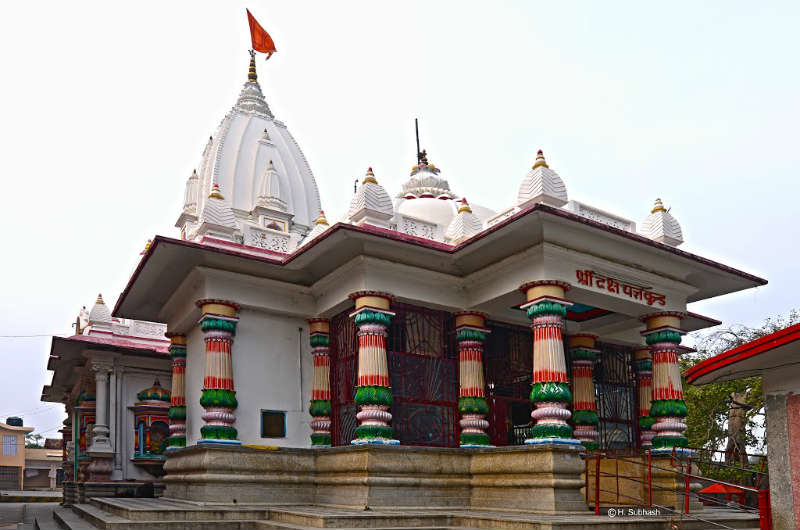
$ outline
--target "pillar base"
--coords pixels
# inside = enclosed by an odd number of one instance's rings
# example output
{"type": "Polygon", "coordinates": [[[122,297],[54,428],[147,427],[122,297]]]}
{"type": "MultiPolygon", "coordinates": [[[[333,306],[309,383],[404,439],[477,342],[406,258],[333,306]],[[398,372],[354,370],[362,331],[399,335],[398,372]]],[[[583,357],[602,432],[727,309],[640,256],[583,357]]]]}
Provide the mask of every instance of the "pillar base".
{"type": "Polygon", "coordinates": [[[379,438],[372,438],[368,439],[355,439],[351,441],[351,445],[399,445],[400,441],[395,439],[379,438]]]}
{"type": "Polygon", "coordinates": [[[559,445],[578,446],[582,445],[580,441],[576,439],[550,438],[531,438],[524,441],[525,445],[537,445],[544,444],[559,445]]]}
{"type": "Polygon", "coordinates": [[[674,450],[675,454],[685,456],[694,454],[694,451],[692,449],[684,447],[677,447],[673,448],[669,447],[665,447],[661,448],[651,449],[650,450],[651,455],[657,456],[668,456],[672,455],[674,450]]]}
{"type": "Polygon", "coordinates": [[[201,439],[197,441],[197,445],[212,445],[235,446],[241,446],[242,442],[238,440],[233,440],[211,439],[201,439]]]}

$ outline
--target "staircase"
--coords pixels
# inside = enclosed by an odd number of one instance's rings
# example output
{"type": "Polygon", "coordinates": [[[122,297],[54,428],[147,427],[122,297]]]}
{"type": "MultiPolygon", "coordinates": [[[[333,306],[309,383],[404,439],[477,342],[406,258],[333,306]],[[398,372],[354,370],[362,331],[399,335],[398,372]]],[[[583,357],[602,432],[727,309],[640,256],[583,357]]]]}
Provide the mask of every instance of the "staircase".
{"type": "Polygon", "coordinates": [[[324,528],[390,530],[463,530],[469,528],[539,530],[543,529],[572,530],[600,530],[611,528],[623,530],[669,529],[674,522],[683,530],[698,530],[708,528],[726,528],[749,529],[758,527],[758,519],[755,515],[728,510],[708,510],[702,514],[705,521],[677,516],[653,518],[596,516],[588,512],[543,515],[524,513],[465,510],[461,511],[429,509],[377,510],[356,511],[319,506],[213,505],[172,499],[92,498],[89,503],[55,509],[52,519],[36,519],[35,526],[36,530],[189,530],[256,530],[279,529],[305,530],[324,528]]]}

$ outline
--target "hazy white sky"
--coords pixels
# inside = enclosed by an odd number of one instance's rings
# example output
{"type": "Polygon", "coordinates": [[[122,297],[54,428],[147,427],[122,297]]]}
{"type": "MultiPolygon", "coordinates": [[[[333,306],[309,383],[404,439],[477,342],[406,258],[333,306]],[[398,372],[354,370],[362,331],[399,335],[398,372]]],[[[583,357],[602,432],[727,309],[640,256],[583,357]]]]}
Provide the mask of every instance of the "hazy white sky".
{"type": "MultiPolygon", "coordinates": [[[[797,294],[798,125],[800,121],[799,2],[704,2],[405,2],[199,1],[161,2],[3,2],[0,6],[0,138],[4,205],[0,213],[5,238],[0,266],[0,335],[67,334],[81,304],[89,306],[100,291],[112,305],[124,286],[146,240],[156,233],[176,237],[185,180],[197,163],[206,140],[233,103],[246,77],[249,37],[244,9],[247,5],[273,37],[279,50],[268,63],[258,60],[259,79],[275,116],[288,124],[314,170],[329,220],[339,219],[348,205],[354,180],[372,165],[380,182],[395,194],[415,160],[413,117],[420,117],[422,144],[458,194],[498,210],[513,203],[520,182],[541,147],[574,198],[641,222],[659,195],[684,227],[685,249],[767,278],[769,286],[693,305],[690,309],[725,321],[753,325],[798,306],[797,294]]],[[[0,419],[22,412],[26,423],[52,436],[63,418],[61,407],[39,403],[42,385],[50,382],[48,337],[0,338],[0,419]]]]}

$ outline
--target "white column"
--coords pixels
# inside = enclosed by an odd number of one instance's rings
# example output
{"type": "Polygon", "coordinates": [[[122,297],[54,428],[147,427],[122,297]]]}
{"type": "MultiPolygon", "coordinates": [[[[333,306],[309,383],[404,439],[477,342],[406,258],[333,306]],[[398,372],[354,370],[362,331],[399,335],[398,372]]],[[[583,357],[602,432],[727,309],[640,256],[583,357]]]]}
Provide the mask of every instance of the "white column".
{"type": "Polygon", "coordinates": [[[93,432],[93,438],[87,452],[91,456],[106,456],[113,453],[109,437],[108,416],[108,398],[107,385],[110,372],[113,366],[110,362],[104,362],[92,361],[92,368],[95,372],[96,387],[95,394],[96,398],[95,419],[95,424],[93,432]]]}

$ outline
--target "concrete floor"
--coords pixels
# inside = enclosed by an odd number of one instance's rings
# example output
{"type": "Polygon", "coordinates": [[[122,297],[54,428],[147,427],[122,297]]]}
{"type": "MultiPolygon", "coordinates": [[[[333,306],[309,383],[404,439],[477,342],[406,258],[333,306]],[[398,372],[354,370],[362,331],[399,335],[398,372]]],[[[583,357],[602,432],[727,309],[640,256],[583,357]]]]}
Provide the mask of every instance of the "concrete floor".
{"type": "Polygon", "coordinates": [[[0,504],[0,529],[18,529],[18,524],[23,523],[33,529],[34,518],[38,517],[44,519],[52,519],[52,511],[60,505],[57,503],[24,503],[6,502],[0,504]]]}

